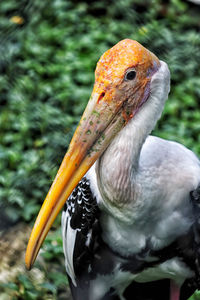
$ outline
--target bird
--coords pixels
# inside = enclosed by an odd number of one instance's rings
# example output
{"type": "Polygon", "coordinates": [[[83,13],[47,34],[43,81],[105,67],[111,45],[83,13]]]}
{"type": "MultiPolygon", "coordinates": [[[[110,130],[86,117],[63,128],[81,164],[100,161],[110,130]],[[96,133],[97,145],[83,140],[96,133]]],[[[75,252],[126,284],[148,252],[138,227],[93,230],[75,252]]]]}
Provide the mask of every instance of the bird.
{"type": "Polygon", "coordinates": [[[167,64],[135,40],[125,39],[120,41],[102,55],[97,64],[93,91],[61,165],[39,213],[32,231],[27,248],[25,262],[28,269],[32,267],[41,246],[51,226],[59,212],[64,206],[62,217],[62,232],[65,263],[73,300],[168,300],[186,300],[200,285],[200,161],[193,152],[177,142],[164,140],[165,139],[150,135],[161,115],[170,90],[170,72],[167,64]]]}

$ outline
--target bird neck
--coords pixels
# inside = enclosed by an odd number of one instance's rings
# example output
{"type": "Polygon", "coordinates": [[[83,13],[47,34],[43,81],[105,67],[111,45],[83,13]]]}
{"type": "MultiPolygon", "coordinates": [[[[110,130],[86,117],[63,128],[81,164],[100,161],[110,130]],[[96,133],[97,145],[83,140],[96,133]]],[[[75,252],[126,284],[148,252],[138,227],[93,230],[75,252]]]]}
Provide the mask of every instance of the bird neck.
{"type": "Polygon", "coordinates": [[[98,187],[102,196],[105,205],[112,208],[115,207],[120,209],[125,206],[129,206],[130,201],[135,201],[137,197],[137,176],[139,165],[139,160],[141,149],[147,137],[153,129],[163,110],[165,101],[167,98],[169,91],[169,70],[163,62],[160,69],[152,78],[151,85],[151,93],[147,101],[140,109],[137,113],[113,140],[98,161],[96,167],[98,187]]]}

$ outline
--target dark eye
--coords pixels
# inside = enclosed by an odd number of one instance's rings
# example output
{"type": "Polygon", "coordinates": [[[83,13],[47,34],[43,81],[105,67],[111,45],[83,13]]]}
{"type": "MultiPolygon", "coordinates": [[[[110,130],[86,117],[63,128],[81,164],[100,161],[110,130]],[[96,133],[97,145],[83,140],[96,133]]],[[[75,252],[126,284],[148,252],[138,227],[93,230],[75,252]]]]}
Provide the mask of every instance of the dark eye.
{"type": "Polygon", "coordinates": [[[125,80],[131,80],[135,79],[136,75],[136,71],[132,70],[131,70],[127,72],[125,76],[125,80]]]}

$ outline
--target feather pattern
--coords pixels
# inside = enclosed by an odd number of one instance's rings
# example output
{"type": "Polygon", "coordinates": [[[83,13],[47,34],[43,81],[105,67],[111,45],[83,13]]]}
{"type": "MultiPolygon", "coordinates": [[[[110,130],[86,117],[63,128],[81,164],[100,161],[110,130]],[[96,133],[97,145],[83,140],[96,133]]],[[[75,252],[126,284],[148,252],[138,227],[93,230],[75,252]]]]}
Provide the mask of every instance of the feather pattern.
{"type": "Polygon", "coordinates": [[[76,285],[76,275],[80,273],[83,266],[83,258],[86,264],[88,254],[90,251],[91,245],[93,241],[93,232],[97,226],[96,227],[96,222],[98,218],[99,212],[95,197],[92,197],[91,191],[89,185],[89,181],[84,177],[79,183],[70,196],[67,202],[66,202],[62,216],[62,224],[63,244],[66,262],[66,267],[68,274],[71,278],[74,285],[76,285]]]}

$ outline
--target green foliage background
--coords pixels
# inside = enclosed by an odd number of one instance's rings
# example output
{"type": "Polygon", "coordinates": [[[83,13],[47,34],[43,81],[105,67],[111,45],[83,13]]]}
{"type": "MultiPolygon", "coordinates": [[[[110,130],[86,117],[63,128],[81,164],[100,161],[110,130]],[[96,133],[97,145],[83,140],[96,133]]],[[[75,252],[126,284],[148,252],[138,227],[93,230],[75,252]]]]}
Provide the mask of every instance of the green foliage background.
{"type": "MultiPolygon", "coordinates": [[[[67,0],[39,1],[24,1],[6,0],[0,2],[0,72],[0,207],[7,219],[12,222],[24,221],[32,223],[55,175],[77,123],[91,93],[94,80],[94,71],[96,63],[102,53],[120,40],[125,38],[136,39],[153,52],[161,59],[167,62],[171,70],[172,86],[170,96],[165,108],[163,116],[153,134],[183,143],[198,155],[200,155],[200,41],[200,6],[181,0],[162,1],[158,0],[79,1],[67,0]],[[15,15],[21,18],[16,23],[15,15]]],[[[58,299],[56,288],[61,282],[55,284],[55,279],[50,278],[46,287],[41,288],[43,292],[33,288],[27,276],[21,280],[25,287],[24,292],[12,299],[50,299],[45,297],[45,292],[51,283],[49,290],[52,296],[58,299]]],[[[55,232],[53,239],[57,241],[60,248],[56,253],[55,247],[51,247],[51,241],[46,243],[47,250],[46,255],[50,261],[59,259],[62,249],[59,233],[55,232]]],[[[5,288],[16,290],[19,283],[5,288]]]]}

